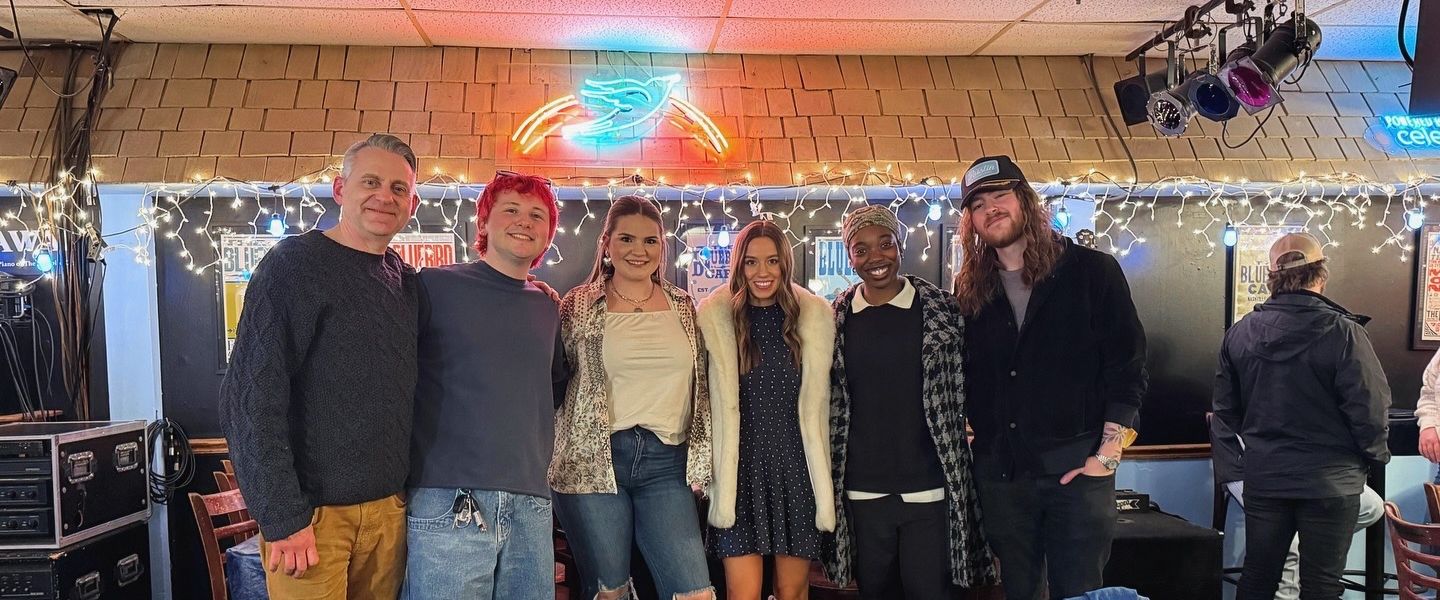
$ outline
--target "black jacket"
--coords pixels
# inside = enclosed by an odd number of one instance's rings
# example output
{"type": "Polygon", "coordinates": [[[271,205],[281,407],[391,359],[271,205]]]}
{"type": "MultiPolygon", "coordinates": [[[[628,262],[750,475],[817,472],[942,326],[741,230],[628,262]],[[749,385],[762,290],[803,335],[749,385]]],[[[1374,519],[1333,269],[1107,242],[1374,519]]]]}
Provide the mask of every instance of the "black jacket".
{"type": "Polygon", "coordinates": [[[1065,249],[1049,276],[1034,285],[1021,330],[1017,330],[1012,309],[996,276],[996,294],[966,325],[966,381],[978,477],[993,480],[1021,475],[1058,475],[1081,466],[1098,447],[1106,421],[1132,427],[1147,389],[1145,333],[1136,313],[1124,274],[1112,255],[1085,248],[1063,238],[1065,249]]]}
{"type": "Polygon", "coordinates": [[[1239,472],[1226,474],[1228,478],[1245,480],[1246,494],[1284,498],[1320,498],[1360,494],[1369,466],[1388,462],[1390,455],[1387,445],[1390,388],[1363,326],[1368,318],[1352,314],[1319,294],[1299,292],[1275,295],[1228,330],[1221,348],[1213,398],[1214,418],[1221,421],[1221,428],[1238,433],[1244,449],[1239,472]]]}

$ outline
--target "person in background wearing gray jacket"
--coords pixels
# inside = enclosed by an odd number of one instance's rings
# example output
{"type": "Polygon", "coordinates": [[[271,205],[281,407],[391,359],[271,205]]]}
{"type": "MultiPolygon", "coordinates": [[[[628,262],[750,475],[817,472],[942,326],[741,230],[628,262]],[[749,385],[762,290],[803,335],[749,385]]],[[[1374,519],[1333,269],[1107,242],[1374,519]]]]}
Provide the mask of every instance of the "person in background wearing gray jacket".
{"type": "Polygon", "coordinates": [[[1308,234],[1286,234],[1270,250],[1269,300],[1227,330],[1222,346],[1213,398],[1214,417],[1243,444],[1244,499],[1247,553],[1236,600],[1271,600],[1276,594],[1290,542],[1299,533],[1301,599],[1339,599],[1343,590],[1340,580],[1357,521],[1361,495],[1370,468],[1381,468],[1389,460],[1387,418],[1390,401],[1389,385],[1363,325],[1370,319],[1350,312],[1322,295],[1330,275],[1320,242],[1308,234]]]}

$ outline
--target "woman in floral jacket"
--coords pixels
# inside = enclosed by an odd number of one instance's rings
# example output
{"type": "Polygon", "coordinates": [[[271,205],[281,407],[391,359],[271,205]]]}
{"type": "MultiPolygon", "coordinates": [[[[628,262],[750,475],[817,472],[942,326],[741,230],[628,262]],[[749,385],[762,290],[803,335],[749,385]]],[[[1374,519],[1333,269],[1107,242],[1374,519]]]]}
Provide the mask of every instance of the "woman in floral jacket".
{"type": "Polygon", "coordinates": [[[713,598],[694,496],[711,480],[710,407],[706,382],[706,353],[697,328],[694,304],[687,294],[663,278],[666,234],[656,204],[636,196],[623,196],[612,202],[598,244],[596,262],[588,282],[570,291],[561,303],[561,336],[572,378],[556,417],[555,453],[549,471],[557,512],[579,566],[584,598],[621,599],[635,596],[630,577],[631,545],[636,542],[651,569],[661,598],[713,598]]]}

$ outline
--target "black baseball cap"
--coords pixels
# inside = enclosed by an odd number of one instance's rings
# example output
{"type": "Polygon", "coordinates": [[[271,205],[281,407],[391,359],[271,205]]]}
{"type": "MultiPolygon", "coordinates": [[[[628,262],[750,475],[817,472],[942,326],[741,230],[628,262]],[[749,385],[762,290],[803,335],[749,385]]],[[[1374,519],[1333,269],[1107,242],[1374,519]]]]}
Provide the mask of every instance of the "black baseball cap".
{"type": "Polygon", "coordinates": [[[975,160],[967,170],[962,181],[962,189],[961,208],[964,209],[977,192],[993,189],[1012,188],[1027,181],[1023,173],[1010,157],[1001,155],[982,157],[975,160]]]}

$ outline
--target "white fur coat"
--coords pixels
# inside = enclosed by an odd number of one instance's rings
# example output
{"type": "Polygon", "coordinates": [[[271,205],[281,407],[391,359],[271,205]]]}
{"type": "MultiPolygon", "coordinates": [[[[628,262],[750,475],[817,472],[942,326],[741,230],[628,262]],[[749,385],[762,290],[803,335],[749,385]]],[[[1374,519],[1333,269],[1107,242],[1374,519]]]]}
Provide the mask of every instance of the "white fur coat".
{"type": "MultiPolygon", "coordinates": [[[[700,304],[697,318],[709,356],[709,379],[713,438],[712,443],[713,476],[708,522],[714,527],[729,528],[735,524],[740,435],[738,344],[728,287],[720,287],[700,304]]],[[[800,307],[798,330],[801,341],[802,370],[798,412],[805,458],[816,505],[815,525],[822,531],[834,531],[835,512],[830,460],[830,380],[835,334],[835,323],[830,303],[792,282],[791,286],[800,307]]]]}

